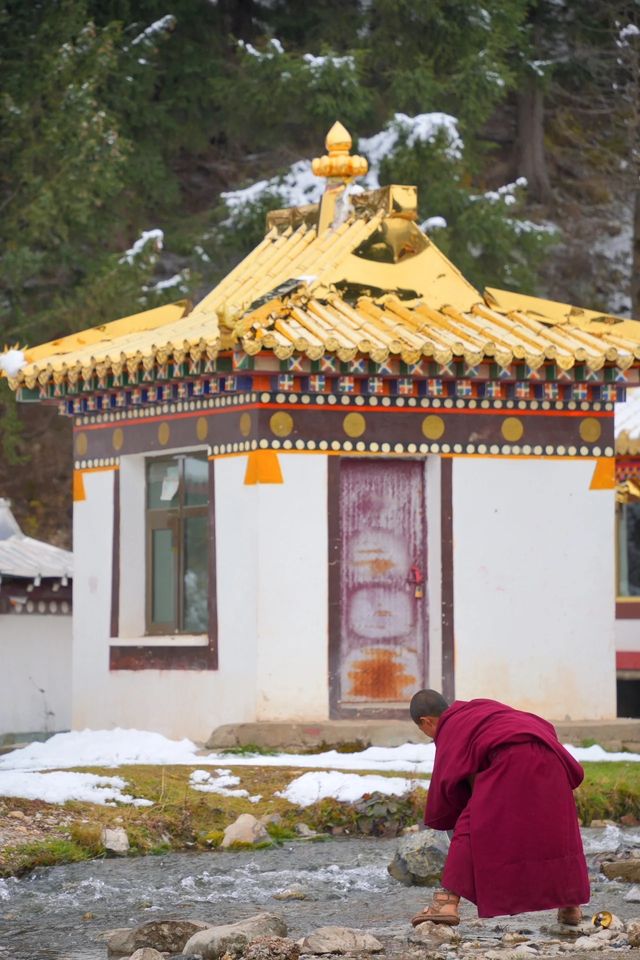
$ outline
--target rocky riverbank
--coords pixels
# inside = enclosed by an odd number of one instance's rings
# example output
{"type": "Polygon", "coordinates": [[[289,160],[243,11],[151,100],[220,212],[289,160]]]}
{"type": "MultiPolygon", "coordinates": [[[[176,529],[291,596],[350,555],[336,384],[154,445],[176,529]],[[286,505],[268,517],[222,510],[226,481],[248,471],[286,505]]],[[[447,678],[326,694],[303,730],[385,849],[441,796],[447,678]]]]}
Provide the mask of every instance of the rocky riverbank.
{"type": "MultiPolygon", "coordinates": [[[[397,859],[398,848],[412,849],[414,834],[402,839],[330,839],[323,843],[285,842],[262,850],[238,849],[143,858],[117,857],[35,871],[28,877],[0,881],[0,956],[9,960],[125,960],[141,949],[156,950],[164,957],[186,956],[232,960],[280,960],[324,956],[419,960],[532,960],[567,955],[572,960],[594,952],[603,957],[637,957],[640,890],[633,879],[640,876],[640,830],[610,826],[583,830],[592,883],[592,901],[585,910],[587,921],[580,929],[557,926],[554,912],[479,921],[471,904],[463,904],[461,925],[454,930],[426,925],[413,932],[409,920],[431,896],[427,888],[399,883],[389,875],[389,865],[397,859]],[[591,916],[606,911],[621,919],[607,928],[592,925],[591,916]]],[[[156,954],[146,954],[135,960],[160,960],[156,954]]]]}

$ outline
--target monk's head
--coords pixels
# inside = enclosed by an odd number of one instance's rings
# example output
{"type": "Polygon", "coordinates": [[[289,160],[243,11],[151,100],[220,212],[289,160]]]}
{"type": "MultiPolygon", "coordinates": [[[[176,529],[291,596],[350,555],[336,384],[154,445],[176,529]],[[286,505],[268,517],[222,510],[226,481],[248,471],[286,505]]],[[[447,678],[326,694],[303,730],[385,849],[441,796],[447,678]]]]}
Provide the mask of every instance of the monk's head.
{"type": "Polygon", "coordinates": [[[415,693],[410,703],[410,716],[424,734],[431,738],[434,737],[440,716],[447,709],[448,705],[446,701],[438,691],[430,689],[423,689],[415,693]]]}

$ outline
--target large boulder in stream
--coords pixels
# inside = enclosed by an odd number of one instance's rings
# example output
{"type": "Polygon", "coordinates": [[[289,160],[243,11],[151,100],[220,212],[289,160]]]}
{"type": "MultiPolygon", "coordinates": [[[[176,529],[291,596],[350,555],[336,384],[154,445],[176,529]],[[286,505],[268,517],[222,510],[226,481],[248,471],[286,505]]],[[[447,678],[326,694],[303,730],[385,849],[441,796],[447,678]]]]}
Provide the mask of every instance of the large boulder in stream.
{"type": "Polygon", "coordinates": [[[184,955],[199,955],[205,960],[219,960],[225,953],[240,957],[247,945],[262,937],[273,936],[283,938],[287,936],[287,927],[284,921],[276,915],[264,912],[239,922],[211,927],[194,934],[185,945],[182,951],[184,955]]]}
{"type": "Polygon", "coordinates": [[[135,951],[145,948],[151,948],[160,952],[173,953],[180,953],[190,938],[199,931],[208,929],[208,925],[199,921],[191,920],[167,920],[149,921],[136,928],[122,928],[111,931],[106,940],[109,957],[130,957],[135,951]]]}
{"type": "Polygon", "coordinates": [[[400,840],[394,857],[387,870],[391,876],[405,885],[436,886],[440,881],[449,846],[448,836],[441,831],[425,830],[404,836],[400,840]]]}

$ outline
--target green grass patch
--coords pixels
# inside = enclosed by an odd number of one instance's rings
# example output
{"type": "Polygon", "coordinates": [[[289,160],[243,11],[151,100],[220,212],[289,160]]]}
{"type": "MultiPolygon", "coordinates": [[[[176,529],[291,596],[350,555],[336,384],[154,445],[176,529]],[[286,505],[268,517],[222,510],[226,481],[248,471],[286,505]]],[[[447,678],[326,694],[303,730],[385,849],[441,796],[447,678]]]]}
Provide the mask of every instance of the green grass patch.
{"type": "MultiPolygon", "coordinates": [[[[265,846],[285,842],[302,842],[295,827],[302,822],[322,836],[397,836],[405,827],[421,822],[429,777],[410,776],[425,783],[403,798],[372,794],[351,805],[330,798],[300,809],[277,795],[306,770],[296,768],[251,766],[233,767],[232,760],[229,765],[240,779],[239,786],[262,799],[252,804],[246,797],[224,796],[194,790],[188,783],[193,767],[177,766],[126,766],[117,772],[128,782],[127,792],[154,802],[149,808],[124,805],[112,807],[73,802],[61,807],[37,801],[2,799],[0,814],[19,808],[28,818],[45,811],[48,819],[59,813],[59,824],[49,828],[47,839],[16,844],[0,851],[0,877],[23,872],[32,868],[106,856],[101,839],[103,827],[123,827],[128,835],[132,855],[161,854],[177,850],[215,850],[220,847],[225,829],[244,812],[263,819],[271,840],[265,846]]],[[[587,825],[594,819],[620,820],[623,816],[640,817],[640,764],[630,762],[585,764],[586,779],[575,794],[580,818],[587,825]]],[[[112,769],[84,768],[88,772],[112,776],[112,769]]],[[[399,776],[394,770],[380,775],[399,776]]]]}
{"type": "Polygon", "coordinates": [[[92,855],[87,849],[72,840],[62,839],[48,839],[7,847],[2,853],[8,864],[8,869],[3,866],[0,875],[20,875],[39,867],[45,867],[91,859],[92,855]]]}
{"type": "Polygon", "coordinates": [[[632,762],[588,762],[583,764],[585,771],[585,779],[576,792],[576,801],[580,819],[587,827],[592,819],[609,819],[618,821],[624,816],[640,818],[640,764],[632,762]]]}

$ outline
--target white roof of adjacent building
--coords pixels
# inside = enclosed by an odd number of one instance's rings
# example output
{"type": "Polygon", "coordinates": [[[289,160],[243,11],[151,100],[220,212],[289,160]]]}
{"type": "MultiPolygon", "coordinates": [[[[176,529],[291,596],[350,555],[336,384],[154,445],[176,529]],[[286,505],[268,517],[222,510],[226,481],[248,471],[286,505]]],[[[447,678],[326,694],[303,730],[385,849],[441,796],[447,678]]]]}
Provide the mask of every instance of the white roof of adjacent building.
{"type": "Polygon", "coordinates": [[[73,574],[73,554],[68,551],[29,537],[23,534],[11,510],[9,500],[0,498],[0,576],[18,577],[31,579],[42,578],[71,578],[73,574]]]}

